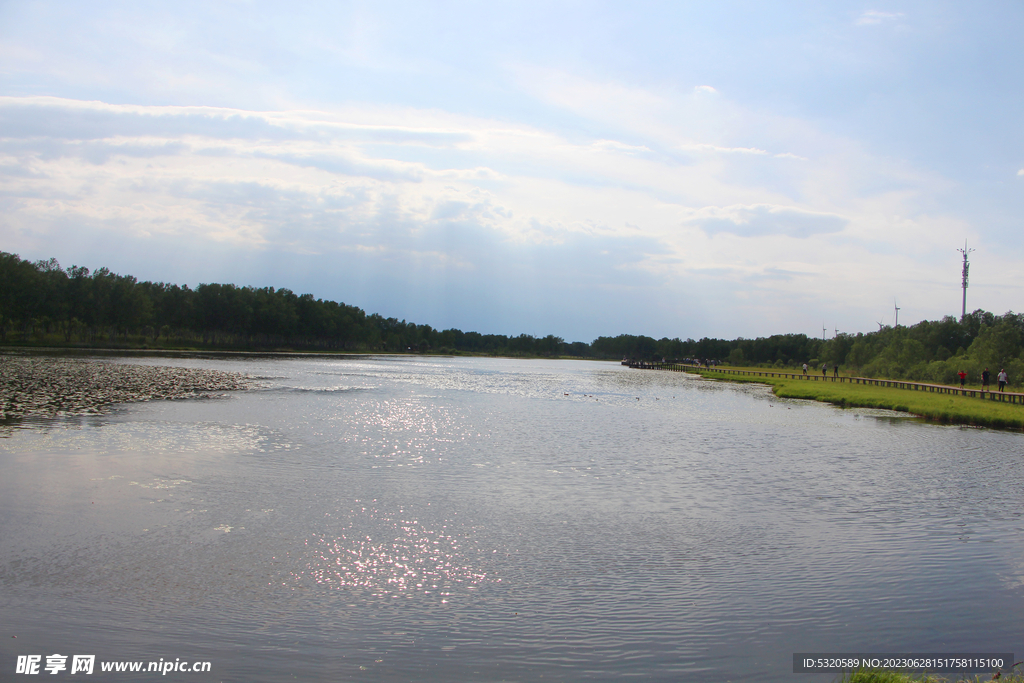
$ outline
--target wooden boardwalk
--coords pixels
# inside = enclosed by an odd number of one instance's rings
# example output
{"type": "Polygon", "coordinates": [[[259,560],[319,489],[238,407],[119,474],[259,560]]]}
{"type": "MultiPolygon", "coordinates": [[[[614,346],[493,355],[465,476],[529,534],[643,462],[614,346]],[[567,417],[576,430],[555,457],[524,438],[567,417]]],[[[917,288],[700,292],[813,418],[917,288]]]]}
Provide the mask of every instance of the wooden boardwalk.
{"type": "Polygon", "coordinates": [[[963,396],[1024,405],[1024,393],[1013,392],[985,391],[978,389],[962,389],[952,386],[908,381],[846,376],[821,375],[810,372],[806,374],[798,373],[786,373],[763,370],[742,370],[718,367],[706,369],[702,366],[673,363],[630,362],[628,367],[643,369],[656,369],[683,372],[712,372],[739,375],[773,377],[797,380],[832,382],[843,382],[893,388],[963,396]]]}

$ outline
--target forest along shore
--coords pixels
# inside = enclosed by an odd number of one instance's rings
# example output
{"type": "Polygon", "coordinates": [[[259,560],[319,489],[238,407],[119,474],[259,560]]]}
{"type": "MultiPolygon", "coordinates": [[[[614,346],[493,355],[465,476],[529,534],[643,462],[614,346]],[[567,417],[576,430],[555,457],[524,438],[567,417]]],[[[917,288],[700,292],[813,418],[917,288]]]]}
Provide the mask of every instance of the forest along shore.
{"type": "Polygon", "coordinates": [[[209,369],[135,365],[65,357],[33,357],[0,355],[0,419],[34,416],[54,416],[104,413],[112,404],[165,399],[207,397],[217,393],[254,388],[257,384],[256,380],[240,373],[232,373],[209,369]]]}

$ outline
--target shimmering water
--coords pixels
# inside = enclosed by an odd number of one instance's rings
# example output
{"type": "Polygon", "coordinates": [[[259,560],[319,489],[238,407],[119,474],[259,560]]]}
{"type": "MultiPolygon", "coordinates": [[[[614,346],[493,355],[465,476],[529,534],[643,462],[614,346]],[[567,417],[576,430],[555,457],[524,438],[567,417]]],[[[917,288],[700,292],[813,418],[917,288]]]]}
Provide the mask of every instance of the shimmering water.
{"type": "MultiPolygon", "coordinates": [[[[631,370],[610,363],[371,357],[350,359],[144,360],[248,372],[264,378],[265,388],[214,399],[135,404],[105,416],[26,424],[0,440],[0,679],[12,678],[17,654],[95,654],[98,660],[207,660],[212,674],[167,674],[168,681],[499,681],[644,679],[670,681],[824,681],[833,675],[792,674],[793,652],[1024,652],[1024,435],[932,425],[892,414],[774,399],[765,387],[722,384],[674,373],[631,370]]],[[[96,680],[152,680],[152,674],[97,674],[96,680]]]]}

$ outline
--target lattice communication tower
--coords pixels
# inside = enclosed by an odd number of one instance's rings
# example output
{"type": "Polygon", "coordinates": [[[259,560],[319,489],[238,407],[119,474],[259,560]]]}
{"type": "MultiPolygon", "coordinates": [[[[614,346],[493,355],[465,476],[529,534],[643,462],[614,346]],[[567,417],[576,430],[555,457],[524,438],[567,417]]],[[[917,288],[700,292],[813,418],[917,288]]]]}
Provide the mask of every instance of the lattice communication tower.
{"type": "Polygon", "coordinates": [[[969,253],[975,251],[973,248],[968,249],[967,244],[967,240],[965,240],[965,248],[956,250],[963,254],[962,277],[963,300],[962,305],[962,319],[966,314],[966,292],[968,287],[969,271],[969,262],[968,257],[969,253]]]}

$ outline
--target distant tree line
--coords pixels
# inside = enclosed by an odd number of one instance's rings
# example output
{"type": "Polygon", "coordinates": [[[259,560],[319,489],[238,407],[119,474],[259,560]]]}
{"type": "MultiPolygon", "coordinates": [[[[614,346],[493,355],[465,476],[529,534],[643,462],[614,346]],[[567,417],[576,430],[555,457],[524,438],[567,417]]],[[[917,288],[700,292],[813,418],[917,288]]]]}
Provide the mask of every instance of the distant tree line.
{"type": "Polygon", "coordinates": [[[287,289],[241,287],[231,284],[201,284],[194,289],[174,284],[145,282],[101,268],[93,272],[77,265],[63,270],[55,259],[30,262],[10,253],[0,252],[0,342],[61,345],[270,350],[277,349],[371,352],[468,353],[518,356],[588,356],[589,345],[581,342],[569,343],[558,337],[488,335],[454,329],[436,330],[432,327],[366,313],[358,307],[316,298],[311,294],[298,295],[287,289]]]}
{"type": "Polygon", "coordinates": [[[63,270],[55,259],[31,262],[0,251],[0,342],[43,345],[262,350],[320,350],[327,351],[425,353],[649,360],[710,359],[735,365],[794,368],[806,363],[818,370],[823,363],[862,375],[954,383],[961,368],[975,381],[986,366],[994,373],[1004,366],[1013,379],[1024,380],[1024,315],[1009,312],[1000,317],[979,309],[959,320],[948,316],[939,321],[924,321],[909,327],[881,327],[877,332],[839,335],[827,340],[796,333],[753,339],[674,339],[627,335],[596,338],[592,343],[568,342],[557,336],[506,336],[433,327],[366,313],[360,308],[284,289],[241,287],[231,284],[200,284],[194,289],[173,284],[141,282],[132,276],[74,266],[63,270]]]}

